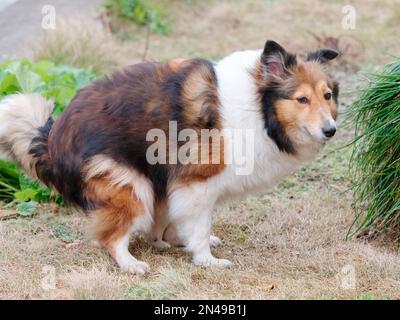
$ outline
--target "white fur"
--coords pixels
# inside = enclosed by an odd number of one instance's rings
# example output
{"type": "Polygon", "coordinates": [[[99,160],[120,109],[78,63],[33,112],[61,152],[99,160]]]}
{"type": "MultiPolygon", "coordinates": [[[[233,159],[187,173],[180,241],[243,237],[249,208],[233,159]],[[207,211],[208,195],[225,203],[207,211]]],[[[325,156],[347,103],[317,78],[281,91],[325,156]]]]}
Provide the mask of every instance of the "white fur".
{"type": "MultiPolygon", "coordinates": [[[[193,260],[194,264],[207,265],[212,264],[226,266],[231,264],[228,260],[213,258],[210,249],[210,239],[211,217],[214,204],[230,197],[242,196],[248,193],[269,188],[275,185],[286,176],[291,173],[302,163],[313,158],[321,146],[317,143],[304,146],[299,150],[299,154],[295,156],[280,152],[274,141],[269,137],[264,127],[264,121],[257,95],[255,80],[250,73],[260,56],[261,51],[246,51],[234,53],[225,58],[217,64],[216,71],[218,82],[218,92],[221,104],[221,113],[224,130],[239,129],[254,129],[254,171],[248,175],[237,175],[238,166],[236,163],[228,164],[222,173],[209,179],[205,182],[174,190],[169,196],[169,216],[175,227],[177,236],[181,238],[187,249],[193,253],[193,260]]],[[[226,146],[238,144],[233,136],[231,143],[226,143],[226,146]]]]}
{"type": "Polygon", "coordinates": [[[50,116],[54,106],[53,102],[46,100],[38,94],[16,94],[5,97],[0,103],[0,158],[10,161],[17,161],[32,178],[37,178],[34,168],[34,160],[29,153],[29,148],[32,140],[38,133],[37,129],[45,124],[50,116]],[[1,148],[3,144],[6,148],[1,148]]]}
{"type": "MultiPolygon", "coordinates": [[[[254,171],[248,175],[236,175],[237,164],[228,165],[223,173],[211,179],[209,183],[215,185],[215,189],[220,191],[220,199],[229,196],[242,196],[248,193],[272,187],[286,176],[291,173],[302,163],[313,158],[320,148],[320,144],[311,144],[300,149],[298,155],[294,156],[280,151],[275,143],[268,135],[264,126],[264,121],[260,104],[257,99],[256,84],[250,70],[255,68],[256,62],[260,57],[261,51],[245,51],[232,54],[221,61],[216,67],[219,89],[219,95],[221,102],[221,113],[224,129],[254,129],[254,171]]],[[[229,145],[236,145],[238,141],[232,141],[229,145]]]]}
{"type": "Polygon", "coordinates": [[[130,236],[133,234],[140,233],[149,232],[151,225],[152,221],[152,217],[147,214],[144,214],[135,219],[130,229],[124,237],[118,241],[115,245],[115,259],[121,269],[125,272],[129,272],[134,274],[141,275],[147,273],[150,269],[149,265],[145,262],[138,260],[129,252],[129,248],[130,236]]]}
{"type": "Polygon", "coordinates": [[[130,237],[130,233],[128,233],[120,240],[118,242],[115,247],[115,259],[122,271],[140,275],[145,273],[149,271],[149,266],[147,263],[138,260],[130,254],[129,249],[128,251],[130,237]]]}
{"type": "Polygon", "coordinates": [[[210,265],[227,266],[232,263],[225,259],[217,259],[211,254],[210,243],[211,215],[217,196],[212,185],[205,183],[199,183],[190,185],[186,187],[180,187],[173,190],[169,195],[168,201],[169,217],[174,225],[177,236],[182,242],[186,249],[192,253],[193,257],[193,262],[197,265],[210,265]]]}

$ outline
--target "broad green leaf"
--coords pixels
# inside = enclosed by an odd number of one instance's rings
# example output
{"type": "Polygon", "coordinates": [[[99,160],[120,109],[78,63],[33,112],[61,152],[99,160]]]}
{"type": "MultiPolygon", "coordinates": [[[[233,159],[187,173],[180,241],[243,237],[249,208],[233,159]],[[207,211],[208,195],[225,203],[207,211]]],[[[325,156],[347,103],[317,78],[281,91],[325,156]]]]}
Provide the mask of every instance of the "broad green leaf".
{"type": "Polygon", "coordinates": [[[16,75],[19,69],[26,67],[30,67],[30,64],[25,60],[17,60],[15,61],[9,61],[9,63],[5,66],[4,71],[16,75]]]}
{"type": "Polygon", "coordinates": [[[85,86],[94,80],[95,78],[94,73],[82,70],[81,71],[75,74],[75,79],[80,89],[81,88],[85,86]]]}
{"type": "Polygon", "coordinates": [[[34,199],[38,192],[32,188],[28,188],[17,192],[14,194],[14,198],[16,202],[20,203],[28,201],[34,199]]]}
{"type": "Polygon", "coordinates": [[[89,83],[95,79],[95,76],[91,70],[87,70],[65,66],[58,66],[54,68],[49,72],[56,73],[58,76],[56,83],[58,84],[66,82],[70,83],[73,82],[77,89],[81,88],[89,83]]]}
{"type": "Polygon", "coordinates": [[[51,189],[47,188],[42,188],[38,189],[37,193],[34,199],[35,200],[39,202],[43,201],[45,202],[50,200],[51,196],[51,189]]]}
{"type": "Polygon", "coordinates": [[[21,215],[22,216],[26,216],[26,217],[35,215],[37,213],[38,207],[37,203],[32,201],[28,201],[30,202],[25,202],[21,203],[16,206],[17,214],[21,215]]]}
{"type": "Polygon", "coordinates": [[[22,170],[18,169],[15,163],[11,163],[3,160],[0,160],[0,175],[7,175],[18,180],[20,175],[22,174],[22,170]]]}
{"type": "Polygon", "coordinates": [[[55,64],[53,62],[45,60],[43,60],[36,62],[33,66],[33,71],[41,77],[41,79],[47,83],[51,82],[49,81],[53,79],[54,79],[55,75],[50,73],[50,70],[55,67],[55,64]]]}
{"type": "Polygon", "coordinates": [[[5,70],[12,61],[13,60],[8,60],[4,61],[4,62],[0,64],[0,68],[1,70],[5,70]]]}
{"type": "Polygon", "coordinates": [[[19,85],[16,77],[15,74],[14,74],[7,72],[3,71],[0,75],[0,94],[8,95],[19,91],[21,89],[19,85]]]}
{"type": "Polygon", "coordinates": [[[21,64],[19,68],[16,70],[15,74],[22,91],[28,93],[34,92],[39,88],[45,85],[40,76],[21,64]]]}
{"type": "Polygon", "coordinates": [[[37,181],[33,181],[28,178],[25,174],[21,174],[19,177],[19,182],[21,190],[22,190],[30,188],[36,189],[39,188],[39,182],[37,181]]]}
{"type": "Polygon", "coordinates": [[[54,95],[56,103],[62,106],[63,106],[61,111],[64,111],[64,108],[68,105],[71,100],[75,95],[76,94],[76,90],[74,88],[68,87],[63,87],[59,86],[55,91],[55,95],[54,95]]]}

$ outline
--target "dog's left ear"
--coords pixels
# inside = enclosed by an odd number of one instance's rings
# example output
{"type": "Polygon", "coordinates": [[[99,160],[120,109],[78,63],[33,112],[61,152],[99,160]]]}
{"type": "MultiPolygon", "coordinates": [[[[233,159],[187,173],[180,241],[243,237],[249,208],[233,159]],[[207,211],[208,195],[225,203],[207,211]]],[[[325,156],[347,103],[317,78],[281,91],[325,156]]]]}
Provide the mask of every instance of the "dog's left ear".
{"type": "Polygon", "coordinates": [[[339,54],[339,52],[335,50],[327,48],[323,48],[325,49],[320,49],[314,52],[309,53],[306,60],[309,61],[317,61],[323,64],[326,63],[331,60],[335,59],[339,54]]]}
{"type": "Polygon", "coordinates": [[[292,66],[296,64],[296,56],[289,53],[280,45],[276,41],[268,40],[265,45],[263,52],[261,56],[261,61],[265,68],[267,77],[271,77],[271,76],[275,79],[284,79],[287,75],[289,70],[292,66]]]}

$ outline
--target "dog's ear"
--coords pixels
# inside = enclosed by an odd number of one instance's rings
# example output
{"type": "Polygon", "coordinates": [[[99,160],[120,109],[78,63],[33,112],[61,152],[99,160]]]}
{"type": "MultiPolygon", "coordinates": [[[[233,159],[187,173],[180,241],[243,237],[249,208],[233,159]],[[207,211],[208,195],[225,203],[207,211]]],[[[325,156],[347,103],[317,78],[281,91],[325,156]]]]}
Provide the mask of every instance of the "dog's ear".
{"type": "Polygon", "coordinates": [[[265,68],[266,76],[272,76],[278,78],[284,78],[288,71],[290,67],[296,64],[296,56],[293,55],[286,52],[284,48],[274,41],[268,40],[265,45],[261,58],[261,61],[265,68]]]}
{"type": "Polygon", "coordinates": [[[335,50],[327,48],[323,48],[325,49],[320,49],[316,51],[312,52],[307,55],[307,61],[315,61],[319,62],[323,64],[326,63],[331,60],[335,59],[339,54],[339,52],[335,50]]]}

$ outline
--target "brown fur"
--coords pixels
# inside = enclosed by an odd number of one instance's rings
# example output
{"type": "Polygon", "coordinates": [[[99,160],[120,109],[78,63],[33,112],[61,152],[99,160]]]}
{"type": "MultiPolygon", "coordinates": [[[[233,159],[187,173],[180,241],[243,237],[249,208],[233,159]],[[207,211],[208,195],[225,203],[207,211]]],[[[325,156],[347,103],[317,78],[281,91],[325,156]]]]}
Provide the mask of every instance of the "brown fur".
{"type": "MultiPolygon", "coordinates": [[[[128,233],[135,220],[140,216],[147,213],[151,214],[156,224],[162,224],[166,210],[165,196],[162,196],[163,191],[156,188],[165,180],[165,195],[172,184],[183,183],[188,184],[204,180],[224,170],[223,143],[220,134],[208,140],[213,144],[202,158],[209,162],[205,164],[192,163],[161,166],[159,175],[151,176],[156,169],[143,167],[136,159],[143,159],[149,142],[145,142],[146,132],[155,127],[164,131],[169,140],[169,120],[177,120],[178,130],[188,128],[194,130],[199,136],[201,129],[221,129],[218,109],[219,105],[216,81],[208,65],[192,60],[177,59],[167,63],[136,65],[116,74],[109,80],[96,82],[79,92],[65,113],[54,125],[49,136],[50,153],[55,161],[56,176],[61,177],[67,163],[74,164],[79,170],[76,177],[83,180],[59,181],[60,189],[71,187],[71,192],[77,193],[76,186],[82,186],[82,197],[93,223],[93,234],[113,253],[115,243],[128,233]],[[144,199],[136,191],[153,193],[157,196],[144,199]],[[179,81],[180,89],[179,96],[175,96],[175,81],[179,81]],[[126,103],[133,104],[128,107],[126,103]]],[[[195,141],[191,147],[199,146],[199,154],[205,151],[202,141],[195,141]]],[[[184,143],[178,141],[178,152],[184,143]]],[[[167,147],[165,157],[168,161],[169,151],[167,147]]],[[[73,177],[69,172],[67,178],[73,177]]]]}
{"type": "Polygon", "coordinates": [[[139,199],[135,197],[133,188],[129,186],[117,187],[111,187],[109,178],[94,178],[87,182],[87,186],[85,193],[92,201],[101,204],[100,208],[91,213],[92,226],[91,231],[94,236],[99,240],[101,244],[109,248],[116,241],[126,235],[133,224],[135,219],[144,213],[144,209],[143,205],[139,199]]]}
{"type": "MultiPolygon", "coordinates": [[[[298,133],[304,125],[308,127],[314,126],[323,128],[323,119],[321,112],[330,113],[335,120],[337,116],[337,106],[335,100],[334,84],[327,76],[323,65],[316,61],[296,61],[286,68],[282,79],[277,79],[272,77],[279,85],[275,83],[273,88],[281,98],[275,102],[274,113],[277,121],[288,138],[294,143],[298,142],[298,133]],[[301,104],[296,100],[302,97],[306,97],[310,100],[308,104],[301,104]],[[326,100],[324,96],[328,91],[332,96],[331,100],[326,100]]],[[[266,73],[265,66],[260,59],[251,73],[255,79],[258,90],[261,93],[271,86],[271,76],[266,73]]],[[[262,94],[258,97],[262,99],[262,94]]]]}
{"type": "Polygon", "coordinates": [[[207,141],[203,143],[199,142],[198,149],[198,154],[196,158],[200,159],[203,163],[187,165],[183,167],[178,177],[176,178],[175,183],[183,183],[187,184],[204,181],[211,177],[216,175],[223,171],[225,167],[224,156],[224,142],[223,138],[219,135],[215,135],[207,141]]]}
{"type": "Polygon", "coordinates": [[[328,80],[322,67],[318,62],[306,62],[298,65],[293,72],[293,80],[299,84],[290,99],[279,101],[276,108],[277,117],[287,132],[288,136],[294,136],[298,127],[305,124],[312,125],[319,127],[323,127],[323,120],[320,113],[321,108],[327,113],[331,113],[333,118],[336,118],[336,105],[333,98],[326,100],[323,95],[328,92],[332,93],[333,87],[332,83],[328,80]],[[307,97],[311,103],[305,105],[300,105],[296,100],[302,97],[307,97]]]}
{"type": "MultiPolygon", "coordinates": [[[[211,64],[202,60],[178,59],[165,63],[148,63],[131,66],[115,74],[109,79],[96,81],[79,92],[63,115],[55,123],[49,135],[49,153],[52,159],[55,175],[54,184],[68,202],[78,203],[79,206],[90,207],[90,201],[80,196],[84,193],[85,183],[81,178],[88,159],[99,154],[106,154],[115,161],[148,177],[153,184],[159,201],[165,197],[169,182],[176,180],[182,174],[186,181],[204,179],[216,174],[222,170],[224,166],[215,164],[203,165],[193,164],[159,165],[156,169],[149,165],[145,158],[147,147],[154,141],[146,141],[146,133],[153,128],[162,129],[169,140],[169,121],[176,121],[179,131],[186,128],[194,129],[199,135],[201,129],[220,129],[219,108],[216,78],[211,64]]],[[[165,158],[168,162],[169,151],[167,147],[165,158]]],[[[185,143],[178,142],[178,148],[185,143]]]]}

